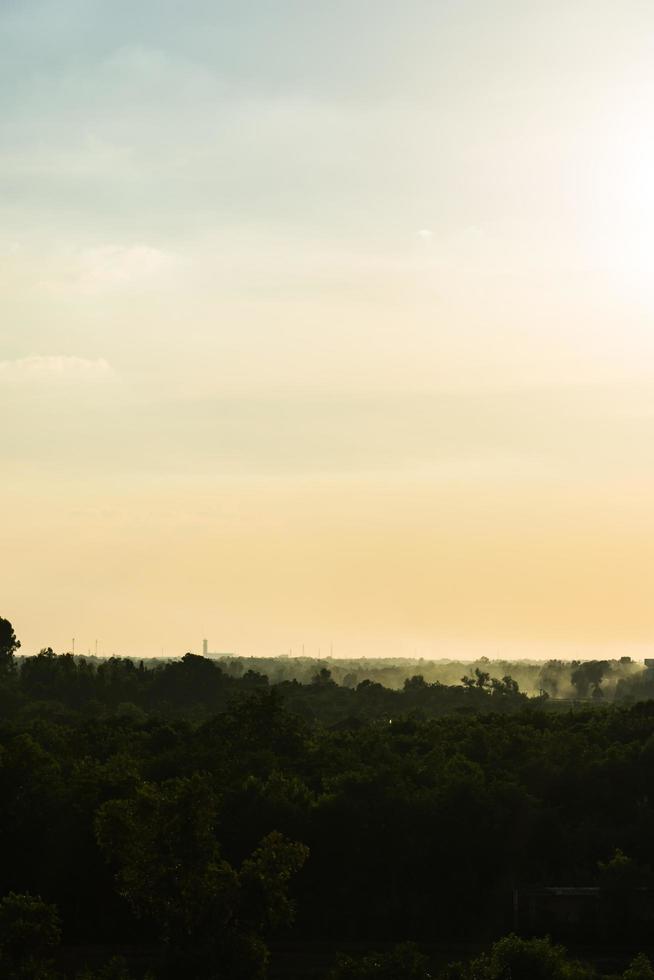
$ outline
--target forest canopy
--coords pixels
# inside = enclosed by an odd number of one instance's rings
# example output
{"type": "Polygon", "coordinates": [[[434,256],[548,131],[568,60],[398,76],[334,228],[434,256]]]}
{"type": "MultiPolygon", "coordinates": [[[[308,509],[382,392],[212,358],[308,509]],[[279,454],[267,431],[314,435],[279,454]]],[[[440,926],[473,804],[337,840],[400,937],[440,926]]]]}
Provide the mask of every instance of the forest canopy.
{"type": "Polygon", "coordinates": [[[12,628],[0,683],[0,806],[4,832],[0,839],[0,963],[6,977],[163,978],[313,977],[317,980],[380,977],[497,980],[513,977],[649,979],[654,902],[654,702],[648,700],[649,670],[630,661],[523,665],[536,678],[527,695],[505,663],[446,664],[461,675],[450,684],[434,678],[430,664],[347,663],[348,673],[374,674],[346,681],[335,662],[272,660],[265,675],[252,661],[214,660],[189,654],[166,663],[77,657],[48,650],[22,657],[12,628]],[[547,678],[551,689],[584,691],[576,699],[532,689],[547,678]],[[372,678],[381,670],[395,672],[393,688],[372,678]],[[580,947],[598,950],[590,959],[574,952],[580,947]],[[613,952],[602,954],[609,927],[613,952]]]}

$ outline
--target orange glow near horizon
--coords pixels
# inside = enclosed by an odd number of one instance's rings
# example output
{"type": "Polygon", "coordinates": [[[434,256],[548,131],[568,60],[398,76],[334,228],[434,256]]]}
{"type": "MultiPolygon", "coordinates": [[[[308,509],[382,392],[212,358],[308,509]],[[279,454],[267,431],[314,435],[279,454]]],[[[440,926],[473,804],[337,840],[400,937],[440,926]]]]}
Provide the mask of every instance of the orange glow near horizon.
{"type": "Polygon", "coordinates": [[[0,9],[7,58],[0,88],[9,136],[0,175],[11,192],[0,205],[0,464],[2,480],[0,615],[12,620],[28,654],[42,647],[92,649],[142,656],[199,651],[205,634],[215,649],[255,655],[334,649],[338,656],[646,656],[654,639],[654,280],[651,274],[654,147],[648,128],[654,80],[654,12],[641,3],[437,4],[286,5],[273,23],[260,2],[179,18],[150,0],[131,5],[31,4],[0,9]]]}

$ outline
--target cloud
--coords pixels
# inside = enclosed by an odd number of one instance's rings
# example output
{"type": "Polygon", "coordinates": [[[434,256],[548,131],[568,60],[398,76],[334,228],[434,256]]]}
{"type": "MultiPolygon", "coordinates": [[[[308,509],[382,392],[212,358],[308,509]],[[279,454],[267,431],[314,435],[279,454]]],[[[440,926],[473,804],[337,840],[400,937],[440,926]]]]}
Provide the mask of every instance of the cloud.
{"type": "Polygon", "coordinates": [[[55,293],[73,293],[91,295],[144,289],[155,285],[159,288],[164,281],[169,281],[166,277],[178,262],[178,257],[172,253],[146,244],[137,243],[126,245],[101,245],[84,248],[60,256],[59,261],[40,284],[55,293]]]}
{"type": "Polygon", "coordinates": [[[112,367],[105,359],[87,359],[73,356],[57,355],[32,356],[19,359],[0,361],[0,384],[19,384],[35,382],[42,383],[58,382],[73,383],[102,383],[110,380],[115,376],[112,367]]]}
{"type": "Polygon", "coordinates": [[[146,245],[136,244],[129,246],[101,246],[84,250],[79,256],[79,273],[81,281],[91,287],[118,286],[132,284],[155,277],[169,268],[173,261],[173,257],[159,249],[146,245]]]}

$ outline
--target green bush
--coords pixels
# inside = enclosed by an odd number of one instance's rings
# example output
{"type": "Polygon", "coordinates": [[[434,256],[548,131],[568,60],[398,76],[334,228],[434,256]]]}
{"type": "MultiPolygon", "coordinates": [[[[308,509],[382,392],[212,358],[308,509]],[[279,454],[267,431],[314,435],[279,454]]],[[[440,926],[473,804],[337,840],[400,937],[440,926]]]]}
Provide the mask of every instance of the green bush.
{"type": "Polygon", "coordinates": [[[464,980],[591,980],[594,972],[580,963],[568,959],[566,951],[563,947],[552,944],[549,938],[523,939],[512,933],[496,942],[488,953],[471,962],[459,975],[464,980]]]}
{"type": "Polygon", "coordinates": [[[401,980],[429,980],[433,974],[429,974],[427,958],[421,954],[417,946],[408,942],[398,945],[388,953],[374,953],[358,958],[341,955],[335,967],[329,975],[329,980],[401,980]]]}
{"type": "Polygon", "coordinates": [[[654,970],[648,957],[641,952],[632,962],[623,975],[623,980],[654,980],[654,970]]]}
{"type": "Polygon", "coordinates": [[[0,900],[0,974],[4,980],[49,980],[53,976],[51,956],[60,942],[60,924],[56,907],[46,903],[39,897],[11,892],[0,900]]]}

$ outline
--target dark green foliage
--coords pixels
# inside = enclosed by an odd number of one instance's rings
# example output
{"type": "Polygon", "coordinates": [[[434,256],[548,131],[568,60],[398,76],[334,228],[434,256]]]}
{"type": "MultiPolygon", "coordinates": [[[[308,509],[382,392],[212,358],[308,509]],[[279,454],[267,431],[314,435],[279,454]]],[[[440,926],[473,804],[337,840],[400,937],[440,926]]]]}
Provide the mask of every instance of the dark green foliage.
{"type": "MultiPolygon", "coordinates": [[[[452,975],[467,980],[492,980],[523,969],[538,977],[586,978],[588,971],[566,959],[556,945],[528,938],[530,932],[593,948],[607,939],[622,951],[620,969],[649,944],[654,918],[654,704],[645,701],[628,707],[593,701],[591,681],[587,706],[557,701],[554,681],[570,685],[571,665],[538,667],[554,695],[549,701],[521,695],[507,665],[472,664],[466,685],[434,681],[427,662],[392,689],[367,676],[340,684],[338,664],[306,664],[306,684],[282,677],[270,684],[257,662],[216,662],[192,656],[147,667],[125,659],[93,660],[44,651],[0,675],[0,894],[42,895],[44,908],[58,908],[64,928],[63,951],[53,959],[65,979],[78,978],[85,963],[101,963],[121,952],[128,962],[89,974],[87,980],[128,974],[141,980],[149,967],[157,979],[239,977],[282,976],[286,944],[326,947],[323,974],[339,948],[390,949],[387,953],[340,960],[336,976],[422,976],[429,968],[415,947],[390,947],[412,936],[422,949],[483,948],[514,928],[513,888],[581,885],[596,888],[595,919],[556,917],[556,902],[544,922],[519,921],[524,937],[509,937],[452,975]]],[[[35,943],[27,971],[49,977],[53,953],[35,943]]],[[[601,690],[615,691],[615,670],[646,673],[631,662],[602,668],[601,690]]],[[[27,976],[17,951],[5,955],[5,975],[27,976]]],[[[628,969],[649,970],[643,957],[628,969]]],[[[393,677],[390,665],[374,676],[393,677]]]]}
{"type": "Polygon", "coordinates": [[[56,908],[31,895],[11,892],[0,900],[0,975],[6,980],[49,980],[52,976],[52,955],[60,940],[60,923],[56,908]]]}
{"type": "Polygon", "coordinates": [[[207,780],[195,774],[192,778],[172,780],[160,785],[146,784],[138,788],[133,798],[109,801],[101,806],[96,817],[97,836],[100,848],[116,869],[119,890],[139,917],[153,918],[164,940],[182,946],[206,919],[209,930],[224,924],[229,920],[238,884],[235,872],[221,857],[214,831],[216,810],[212,792],[207,780]]]}
{"type": "Polygon", "coordinates": [[[372,953],[362,957],[340,956],[334,969],[330,972],[328,980],[429,980],[434,975],[428,971],[428,960],[413,943],[404,943],[385,953],[372,953]]]}
{"type": "Polygon", "coordinates": [[[238,871],[223,858],[215,834],[217,803],[209,779],[196,774],[189,778],[172,780],[157,786],[149,784],[139,787],[133,799],[108,801],[99,809],[96,821],[98,840],[102,851],[116,867],[119,890],[139,917],[149,918],[171,950],[173,962],[182,963],[188,977],[264,977],[269,955],[262,939],[277,927],[291,923],[294,909],[286,894],[290,878],[301,868],[308,854],[305,846],[289,841],[276,831],[267,835],[238,871]]]}
{"type": "MultiPolygon", "coordinates": [[[[97,970],[92,970],[86,969],[76,976],[76,980],[133,980],[133,974],[129,971],[127,963],[123,957],[114,957],[104,966],[97,970]]],[[[144,980],[153,980],[151,973],[144,980]]]]}
{"type": "Polygon", "coordinates": [[[623,975],[623,980],[654,980],[654,970],[648,957],[641,953],[635,957],[623,975]]]}
{"type": "MultiPolygon", "coordinates": [[[[598,975],[592,967],[570,957],[562,946],[553,944],[548,938],[525,939],[511,934],[494,943],[489,953],[474,959],[467,965],[458,964],[448,970],[441,980],[598,980],[598,975]]],[[[654,980],[654,971],[648,957],[641,953],[636,956],[621,976],[622,980],[654,980]]],[[[605,980],[621,980],[616,977],[605,980]]]]}
{"type": "Polygon", "coordinates": [[[630,926],[638,921],[640,908],[643,902],[643,890],[652,884],[652,875],[649,867],[644,867],[626,855],[618,848],[608,862],[598,862],[599,875],[598,879],[602,892],[602,899],[606,909],[606,914],[619,932],[629,932],[630,926]]]}
{"type": "Polygon", "coordinates": [[[568,958],[566,951],[563,947],[552,944],[549,939],[524,939],[512,934],[495,943],[488,954],[476,959],[460,971],[461,980],[592,980],[593,972],[583,965],[568,958]]]}
{"type": "Polygon", "coordinates": [[[14,665],[14,653],[19,649],[21,645],[15,634],[12,624],[6,619],[0,618],[0,673],[6,673],[12,669],[14,665]]]}

